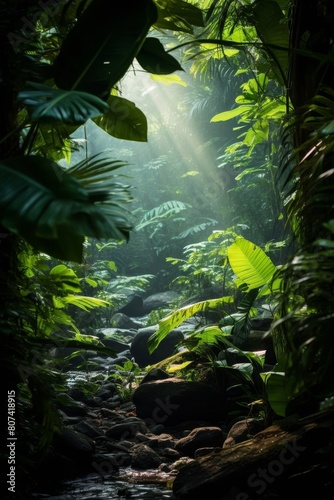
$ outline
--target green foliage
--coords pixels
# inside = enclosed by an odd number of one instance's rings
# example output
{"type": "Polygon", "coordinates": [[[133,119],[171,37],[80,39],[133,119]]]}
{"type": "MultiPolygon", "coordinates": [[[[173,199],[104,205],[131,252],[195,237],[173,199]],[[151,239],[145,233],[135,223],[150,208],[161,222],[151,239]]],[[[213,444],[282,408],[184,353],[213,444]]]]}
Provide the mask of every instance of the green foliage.
{"type": "Polygon", "coordinates": [[[232,279],[231,274],[226,266],[227,250],[228,246],[233,242],[236,236],[235,230],[240,229],[232,227],[225,230],[215,230],[208,236],[207,240],[187,245],[183,248],[184,259],[179,258],[167,257],[166,261],[178,267],[184,274],[178,276],[172,281],[172,285],[180,287],[184,297],[190,297],[204,293],[215,285],[219,286],[224,290],[231,291],[232,279]]]}
{"type": "Polygon", "coordinates": [[[234,243],[227,248],[227,253],[231,267],[236,276],[235,283],[237,287],[244,291],[248,292],[238,306],[239,312],[236,322],[230,312],[224,311],[224,305],[234,303],[234,296],[223,296],[222,298],[206,300],[185,306],[177,310],[166,317],[159,321],[159,328],[150,338],[148,344],[149,352],[153,352],[157,348],[159,344],[173,329],[181,324],[188,318],[200,313],[221,307],[220,313],[222,317],[228,319],[228,324],[232,318],[233,329],[229,329],[229,333],[233,334],[235,328],[235,341],[242,343],[246,336],[247,330],[245,326],[252,311],[255,300],[260,296],[262,286],[262,294],[264,288],[270,288],[271,283],[276,273],[276,268],[267,255],[255,244],[241,237],[237,237],[234,243]]]}
{"type": "Polygon", "coordinates": [[[165,202],[147,212],[136,226],[135,229],[137,231],[141,230],[147,226],[152,224],[156,226],[161,222],[161,220],[167,219],[174,218],[174,215],[179,213],[184,210],[190,207],[190,205],[176,200],[172,200],[165,202]]]}
{"type": "Polygon", "coordinates": [[[181,308],[159,321],[159,329],[150,337],[148,345],[149,352],[152,353],[158,346],[163,339],[175,328],[181,324],[187,319],[199,313],[217,308],[229,303],[233,302],[233,297],[222,297],[224,298],[214,299],[199,302],[181,308]]]}
{"type": "Polygon", "coordinates": [[[2,216],[1,221],[3,225],[18,235],[25,238],[31,245],[59,259],[82,261],[82,248],[85,236],[100,238],[111,237],[117,239],[128,238],[130,227],[126,213],[122,206],[128,199],[127,187],[114,182],[111,172],[123,165],[102,157],[82,162],[66,171],[50,160],[36,156],[28,156],[23,159],[20,157],[3,160],[0,164],[3,182],[0,187],[2,216]]]}
{"type": "Polygon", "coordinates": [[[93,120],[103,130],[115,138],[133,141],[147,142],[147,121],[146,117],[142,111],[136,107],[135,103],[119,96],[110,95],[107,101],[109,106],[107,112],[93,120]]]}
{"type": "Polygon", "coordinates": [[[109,95],[111,89],[123,77],[144,43],[148,31],[157,18],[157,10],[152,0],[131,1],[125,4],[120,4],[118,9],[107,0],[96,0],[89,4],[79,17],[77,21],[68,34],[55,61],[53,71],[55,82],[59,88],[75,90],[79,90],[101,96],[109,95]]]}
{"type": "Polygon", "coordinates": [[[228,259],[233,271],[238,278],[237,284],[240,286],[244,285],[248,291],[254,289],[267,285],[271,285],[274,274],[276,271],[276,267],[271,260],[260,247],[245,239],[246,238],[239,237],[228,249],[228,259]]]}
{"type": "Polygon", "coordinates": [[[278,96],[274,98],[272,97],[273,90],[271,89],[272,83],[266,74],[261,73],[241,85],[242,91],[242,95],[237,96],[235,100],[238,105],[236,108],[214,115],[211,120],[213,122],[226,121],[239,117],[237,122],[241,129],[248,125],[247,131],[237,137],[244,139],[239,143],[239,147],[244,145],[249,148],[248,155],[251,154],[255,146],[269,140],[269,135],[273,133],[273,124],[278,124],[286,114],[287,110],[285,100],[283,96],[278,96]]]}
{"type": "Polygon", "coordinates": [[[27,90],[19,92],[18,98],[27,108],[30,113],[30,117],[33,122],[62,123],[74,125],[83,124],[90,118],[94,118],[107,112],[109,108],[107,104],[97,97],[88,93],[76,91],[64,91],[28,81],[27,86],[30,86],[27,90]]]}
{"type": "Polygon", "coordinates": [[[196,6],[183,0],[154,0],[158,9],[158,18],[154,26],[160,30],[169,30],[184,33],[192,34],[195,26],[204,27],[204,18],[202,10],[196,6]]]}
{"type": "Polygon", "coordinates": [[[118,387],[118,391],[122,398],[123,402],[131,401],[132,396],[134,391],[136,387],[136,380],[142,373],[142,371],[137,364],[129,360],[122,365],[115,365],[116,370],[117,368],[117,373],[110,375],[110,378],[115,380],[118,387]]]}
{"type": "Polygon", "coordinates": [[[174,73],[172,72],[179,70],[183,70],[179,63],[175,58],[165,51],[163,46],[161,42],[156,38],[150,37],[146,37],[146,38],[137,56],[137,60],[142,67],[147,71],[154,74],[164,75],[174,73]]]}

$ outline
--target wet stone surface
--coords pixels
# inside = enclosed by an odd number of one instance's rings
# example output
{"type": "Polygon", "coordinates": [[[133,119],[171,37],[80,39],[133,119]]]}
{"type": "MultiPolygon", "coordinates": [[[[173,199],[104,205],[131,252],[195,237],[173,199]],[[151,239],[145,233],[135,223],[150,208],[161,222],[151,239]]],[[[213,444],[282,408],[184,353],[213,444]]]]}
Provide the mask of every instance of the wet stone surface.
{"type": "MultiPolygon", "coordinates": [[[[164,484],[151,484],[152,479],[147,475],[142,477],[140,482],[134,482],[133,471],[131,473],[131,481],[127,477],[125,470],[123,479],[117,478],[110,480],[101,480],[101,476],[92,474],[88,476],[77,479],[64,482],[61,489],[53,495],[45,494],[41,493],[35,496],[36,500],[85,500],[114,499],[120,500],[125,499],[148,500],[173,499],[174,497],[171,489],[166,488],[164,484]]],[[[135,479],[140,481],[140,476],[135,479]]],[[[166,478],[162,478],[166,483],[166,478]]]]}

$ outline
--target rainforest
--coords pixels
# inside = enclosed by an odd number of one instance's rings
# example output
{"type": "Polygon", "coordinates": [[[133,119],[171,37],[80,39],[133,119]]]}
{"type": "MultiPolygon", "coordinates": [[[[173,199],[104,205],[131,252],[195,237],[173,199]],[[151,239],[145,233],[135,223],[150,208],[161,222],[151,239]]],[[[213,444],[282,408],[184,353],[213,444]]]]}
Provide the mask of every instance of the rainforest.
{"type": "Polygon", "coordinates": [[[186,500],[202,494],[217,500],[294,499],[313,486],[323,499],[332,498],[334,483],[334,311],[334,196],[334,3],[324,0],[0,0],[0,110],[0,307],[3,435],[1,447],[3,498],[29,499],[162,498],[186,500]]]}

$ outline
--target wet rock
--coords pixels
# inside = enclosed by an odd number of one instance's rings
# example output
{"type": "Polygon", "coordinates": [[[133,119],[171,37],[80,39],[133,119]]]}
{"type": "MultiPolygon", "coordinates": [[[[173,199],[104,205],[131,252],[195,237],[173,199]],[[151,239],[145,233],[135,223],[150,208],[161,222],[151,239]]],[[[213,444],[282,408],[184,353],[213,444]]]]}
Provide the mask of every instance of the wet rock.
{"type": "Polygon", "coordinates": [[[127,439],[135,436],[139,432],[144,433],[148,432],[148,429],[142,420],[135,417],[130,417],[132,418],[127,418],[124,422],[116,424],[109,428],[106,432],[107,437],[121,439],[127,439]]]}
{"type": "Polygon", "coordinates": [[[143,325],[141,322],[133,320],[125,314],[121,313],[117,313],[111,317],[111,324],[114,328],[127,329],[137,329],[142,327],[143,325]]]}
{"type": "Polygon", "coordinates": [[[184,337],[182,332],[176,329],[170,332],[162,341],[152,354],[149,354],[148,347],[148,340],[157,330],[158,326],[153,326],[139,329],[137,334],[131,342],[130,351],[136,362],[141,367],[145,367],[159,362],[173,355],[176,351],[177,345],[184,337]]]}
{"type": "Polygon", "coordinates": [[[160,449],[171,448],[175,448],[177,441],[174,437],[169,434],[165,433],[164,433],[157,436],[152,435],[148,436],[146,436],[147,441],[149,441],[149,446],[152,448],[162,450],[160,449]]]}
{"type": "Polygon", "coordinates": [[[103,328],[96,330],[96,334],[101,341],[105,339],[110,340],[109,347],[114,349],[118,353],[125,351],[129,347],[128,340],[131,340],[136,333],[137,329],[117,328],[103,328]],[[120,336],[122,339],[124,340],[120,340],[120,336]]]}
{"type": "Polygon", "coordinates": [[[188,456],[192,458],[195,456],[195,452],[200,448],[209,447],[221,447],[223,444],[225,439],[225,435],[222,430],[218,427],[203,427],[201,428],[193,429],[187,436],[177,441],[175,448],[183,456],[188,456]]]}
{"type": "Polygon", "coordinates": [[[87,421],[81,421],[74,426],[74,429],[78,432],[87,436],[93,439],[99,436],[103,436],[103,431],[98,427],[87,421]]]}
{"type": "Polygon", "coordinates": [[[64,393],[65,394],[59,395],[57,403],[59,409],[63,411],[66,415],[71,416],[85,416],[87,413],[87,407],[85,403],[81,401],[76,400],[69,395],[64,393]]]}
{"type": "Polygon", "coordinates": [[[131,317],[139,317],[144,315],[145,313],[144,314],[143,298],[140,296],[135,295],[132,298],[129,302],[129,303],[124,306],[117,311],[131,317]]]}
{"type": "Polygon", "coordinates": [[[172,304],[179,298],[179,294],[175,292],[171,291],[166,291],[151,295],[144,299],[143,304],[143,310],[144,314],[148,314],[152,311],[161,308],[169,308],[171,303],[172,304]]]}
{"type": "Polygon", "coordinates": [[[174,378],[166,380],[161,380],[148,382],[137,387],[133,395],[133,403],[135,404],[138,417],[152,424],[162,424],[167,427],[176,425],[180,423],[191,419],[195,416],[199,419],[205,420],[209,423],[215,423],[222,420],[226,412],[224,395],[217,391],[212,386],[196,381],[186,381],[174,378]]]}
{"type": "Polygon", "coordinates": [[[92,465],[95,471],[96,471],[101,475],[103,479],[107,478],[115,474],[119,470],[120,464],[118,457],[113,454],[109,453],[98,453],[93,455],[92,460],[92,465]]]}
{"type": "Polygon", "coordinates": [[[94,396],[99,398],[103,401],[107,400],[115,394],[117,390],[115,384],[109,384],[109,388],[108,388],[105,386],[103,386],[95,392],[94,396]]]}
{"type": "Polygon", "coordinates": [[[250,418],[235,423],[231,428],[228,433],[227,437],[223,445],[223,449],[233,445],[247,440],[265,428],[265,423],[261,420],[250,418]]]}
{"type": "Polygon", "coordinates": [[[59,469],[66,468],[66,463],[71,466],[73,472],[78,469],[90,466],[93,454],[95,450],[95,442],[87,436],[80,432],[75,431],[72,427],[62,427],[61,434],[56,436],[54,441],[55,457],[59,457],[59,469]]]}
{"type": "Polygon", "coordinates": [[[165,371],[159,368],[151,368],[141,381],[140,383],[142,384],[150,381],[157,380],[162,380],[170,378],[170,375],[165,371]]]}
{"type": "Polygon", "coordinates": [[[132,452],[132,456],[131,467],[135,469],[142,469],[140,470],[153,469],[158,468],[162,462],[162,461],[158,454],[148,446],[145,444],[138,444],[133,447],[132,452]]]}

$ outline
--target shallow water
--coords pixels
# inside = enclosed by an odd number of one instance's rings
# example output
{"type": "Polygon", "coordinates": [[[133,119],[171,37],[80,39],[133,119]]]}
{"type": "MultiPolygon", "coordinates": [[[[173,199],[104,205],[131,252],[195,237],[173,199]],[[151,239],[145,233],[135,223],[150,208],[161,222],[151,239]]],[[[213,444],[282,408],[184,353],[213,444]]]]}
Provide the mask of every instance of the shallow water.
{"type": "Polygon", "coordinates": [[[92,475],[64,482],[60,491],[55,495],[44,494],[42,493],[36,495],[36,500],[97,500],[101,499],[116,500],[128,499],[145,500],[159,500],[174,499],[172,491],[163,484],[140,483],[122,479],[102,480],[100,475],[92,475]]]}

